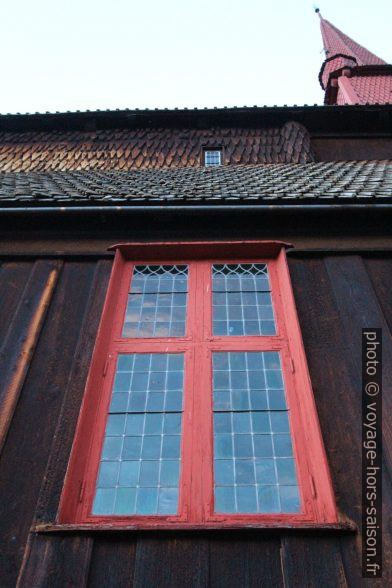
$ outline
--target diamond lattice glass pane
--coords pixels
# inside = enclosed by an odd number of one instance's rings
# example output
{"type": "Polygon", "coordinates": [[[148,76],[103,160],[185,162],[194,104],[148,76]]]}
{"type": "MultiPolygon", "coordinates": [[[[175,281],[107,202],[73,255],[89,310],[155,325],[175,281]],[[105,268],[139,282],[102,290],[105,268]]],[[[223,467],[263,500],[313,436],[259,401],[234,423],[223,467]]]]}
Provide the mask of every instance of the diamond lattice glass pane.
{"type": "Polygon", "coordinates": [[[224,513],[251,513],[300,512],[300,503],[295,462],[293,453],[279,352],[255,352],[213,352],[214,435],[215,512],[224,513]]]}
{"type": "MultiPolygon", "coordinates": [[[[168,354],[119,354],[118,359],[96,487],[96,492],[92,511],[93,515],[133,515],[176,514],[178,507],[178,496],[181,454],[181,436],[183,401],[184,356],[180,353],[168,354]]],[[[286,440],[282,439],[281,444],[284,451],[286,440]]],[[[286,477],[289,472],[282,472],[286,477]]]]}
{"type": "Polygon", "coordinates": [[[275,335],[276,333],[267,264],[216,264],[212,266],[213,328],[214,335],[222,336],[246,336],[275,335]]]}
{"type": "Polygon", "coordinates": [[[176,337],[185,335],[187,294],[188,288],[188,265],[163,265],[151,266],[135,266],[133,272],[122,335],[125,338],[176,337]]]}

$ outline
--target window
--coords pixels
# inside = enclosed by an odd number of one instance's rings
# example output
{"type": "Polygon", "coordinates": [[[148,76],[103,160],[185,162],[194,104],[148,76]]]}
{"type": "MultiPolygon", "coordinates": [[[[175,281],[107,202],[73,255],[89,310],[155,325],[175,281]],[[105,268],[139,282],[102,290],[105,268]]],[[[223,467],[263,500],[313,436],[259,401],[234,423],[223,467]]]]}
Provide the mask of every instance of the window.
{"type": "Polygon", "coordinates": [[[256,242],[160,244],[126,244],[115,246],[116,255],[60,506],[60,522],[163,528],[266,526],[336,523],[337,515],[293,300],[283,242],[256,242]]]}
{"type": "Polygon", "coordinates": [[[220,149],[205,149],[204,152],[204,165],[207,167],[215,166],[219,166],[222,165],[222,150],[220,149]]]}

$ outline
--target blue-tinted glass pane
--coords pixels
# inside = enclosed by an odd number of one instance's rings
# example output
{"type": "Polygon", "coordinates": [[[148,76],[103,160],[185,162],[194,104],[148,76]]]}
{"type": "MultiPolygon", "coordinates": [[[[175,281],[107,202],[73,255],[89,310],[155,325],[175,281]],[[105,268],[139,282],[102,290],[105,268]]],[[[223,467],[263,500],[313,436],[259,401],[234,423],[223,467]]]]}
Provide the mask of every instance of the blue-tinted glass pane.
{"type": "Polygon", "coordinates": [[[214,464],[215,478],[216,485],[227,485],[232,486],[234,483],[234,460],[215,460],[214,464]]]}
{"type": "Polygon", "coordinates": [[[186,304],[188,271],[188,267],[179,265],[151,266],[135,266],[133,273],[122,335],[124,337],[176,337],[185,335],[186,304]]]}
{"type": "Polygon", "coordinates": [[[247,485],[256,483],[255,474],[254,459],[237,459],[235,462],[235,483],[238,485],[247,485]]]}
{"type": "Polygon", "coordinates": [[[286,402],[285,397],[284,390],[269,390],[268,395],[269,405],[270,409],[277,410],[285,410],[286,406],[286,402]]]}
{"type": "Polygon", "coordinates": [[[289,434],[275,434],[273,437],[275,455],[279,457],[292,457],[293,452],[292,447],[291,438],[289,434]]]}
{"type": "Polygon", "coordinates": [[[274,432],[289,432],[289,425],[288,416],[287,412],[280,411],[278,412],[271,412],[270,416],[271,424],[271,430],[274,432]]]}
{"type": "Polygon", "coordinates": [[[115,492],[116,492],[114,488],[98,488],[95,497],[92,511],[94,515],[108,515],[113,513],[115,496],[115,492]]]}
{"type": "Polygon", "coordinates": [[[181,430],[181,414],[175,413],[169,413],[164,416],[164,434],[180,434],[181,430]]]}
{"type": "Polygon", "coordinates": [[[236,486],[237,507],[239,513],[252,513],[257,512],[257,503],[256,486],[236,486]]]}
{"type": "Polygon", "coordinates": [[[218,487],[218,485],[215,489],[215,511],[223,513],[231,513],[236,512],[235,495],[235,488],[227,486],[225,487],[218,487]]]}
{"type": "Polygon", "coordinates": [[[143,439],[142,455],[142,459],[159,459],[161,454],[162,436],[144,436],[143,439]]]}
{"type": "Polygon", "coordinates": [[[137,489],[136,510],[136,514],[147,515],[156,514],[157,508],[158,488],[150,488],[145,487],[137,489]]]}
{"type": "Polygon", "coordinates": [[[128,410],[131,412],[144,412],[146,408],[146,404],[147,396],[146,392],[132,392],[130,395],[129,405],[128,406],[128,410]]]}
{"type": "Polygon", "coordinates": [[[114,511],[114,515],[131,515],[135,513],[136,488],[118,488],[116,493],[116,497],[114,511]]]}
{"type": "Polygon", "coordinates": [[[161,413],[153,413],[151,414],[146,414],[145,423],[144,434],[149,435],[156,435],[162,433],[163,425],[163,419],[164,415],[161,413]]]}
{"type": "Polygon", "coordinates": [[[249,394],[248,390],[242,390],[232,389],[231,394],[231,398],[232,404],[231,406],[232,410],[250,410],[250,401],[249,394]]]}
{"type": "Polygon", "coordinates": [[[127,435],[142,435],[144,428],[145,414],[127,414],[125,433],[127,435]]]}
{"type": "Polygon", "coordinates": [[[279,490],[280,496],[281,508],[282,512],[300,512],[300,502],[298,490],[297,486],[280,486],[279,490]]]}
{"type": "MultiPolygon", "coordinates": [[[[184,357],[182,353],[170,354],[165,353],[151,354],[119,354],[115,379],[117,389],[129,388],[127,392],[119,390],[113,392],[103,445],[95,499],[92,513],[105,515],[176,514],[178,506],[178,490],[180,475],[182,408],[183,400],[183,387],[184,357]]],[[[184,286],[179,282],[173,285],[177,288],[177,295],[183,295],[178,290],[184,286]]],[[[164,296],[173,296],[170,292],[164,296]]],[[[149,296],[157,295],[149,292],[149,296]]]]}
{"type": "Polygon", "coordinates": [[[283,485],[287,484],[288,485],[296,485],[296,476],[294,460],[289,458],[280,458],[276,459],[276,463],[278,476],[278,480],[279,484],[283,485]]]}
{"type": "Polygon", "coordinates": [[[120,468],[120,473],[118,485],[121,486],[130,486],[135,487],[138,483],[139,479],[140,465],[140,461],[122,461],[120,468]]]}
{"type": "MultiPolygon", "coordinates": [[[[288,413],[278,352],[255,352],[225,352],[213,353],[214,447],[215,512],[297,512],[299,508],[298,487],[289,426],[288,413]],[[293,487],[293,492],[281,489],[293,487]]],[[[236,287],[233,280],[230,287],[236,287]]]]}
{"type": "Polygon", "coordinates": [[[160,461],[142,461],[140,471],[139,485],[142,486],[157,487],[159,480],[160,461]]]}
{"type": "Polygon", "coordinates": [[[274,459],[262,459],[255,459],[256,482],[263,485],[268,484],[277,484],[275,461],[274,459]]]}
{"type": "Polygon", "coordinates": [[[158,514],[176,514],[177,510],[178,500],[178,488],[160,488],[159,493],[158,514]]]}
{"type": "Polygon", "coordinates": [[[131,437],[125,436],[124,439],[122,453],[122,459],[124,460],[139,459],[141,455],[142,437],[140,436],[131,437]]]}
{"type": "MultiPolygon", "coordinates": [[[[253,433],[266,433],[271,431],[270,425],[269,412],[263,412],[257,411],[257,412],[251,412],[252,420],[253,433]]],[[[267,408],[267,405],[262,408],[267,408]]]]}
{"type": "Polygon", "coordinates": [[[106,435],[113,435],[111,436],[123,435],[125,426],[126,417],[124,414],[116,415],[109,415],[106,428],[106,435]]]}
{"type": "Polygon", "coordinates": [[[105,438],[102,454],[102,460],[113,460],[120,459],[122,448],[123,438],[119,436],[115,437],[109,437],[109,436],[105,438]]]}
{"type": "Polygon", "coordinates": [[[118,461],[108,461],[106,462],[102,462],[100,467],[98,479],[97,484],[98,487],[111,487],[116,486],[118,477],[119,469],[119,465],[120,465],[118,461]]]}
{"type": "Polygon", "coordinates": [[[162,460],[161,464],[160,475],[160,486],[178,487],[180,464],[179,460],[162,460]]]}
{"type": "Polygon", "coordinates": [[[232,418],[231,413],[218,413],[220,412],[214,414],[214,429],[217,435],[219,433],[224,433],[228,434],[232,432],[232,418]]]}
{"type": "Polygon", "coordinates": [[[170,390],[166,392],[165,403],[165,411],[173,411],[178,412],[182,411],[182,406],[183,396],[182,391],[174,391],[170,390]]]}
{"type": "Polygon", "coordinates": [[[212,266],[213,312],[213,334],[219,336],[238,336],[245,335],[249,336],[274,335],[276,334],[267,268],[266,264],[216,264],[212,266]]]}
{"type": "Polygon", "coordinates": [[[264,512],[268,513],[279,512],[281,511],[279,502],[278,487],[273,485],[268,486],[264,486],[260,485],[262,486],[258,486],[258,492],[259,512],[264,512]]]}
{"type": "Polygon", "coordinates": [[[233,457],[233,440],[232,435],[222,435],[218,434],[220,435],[215,435],[215,457],[218,458],[233,457]]]}
{"type": "Polygon", "coordinates": [[[261,435],[254,435],[254,452],[256,457],[266,457],[273,456],[273,452],[272,437],[266,433],[261,435]]]}
{"type": "Polygon", "coordinates": [[[180,457],[180,445],[181,437],[178,435],[167,435],[163,437],[162,454],[162,459],[175,459],[180,457]]]}
{"type": "Polygon", "coordinates": [[[234,435],[234,449],[235,457],[253,457],[253,450],[252,435],[234,435]]]}
{"type": "Polygon", "coordinates": [[[114,393],[112,396],[112,400],[110,406],[110,413],[117,413],[126,412],[127,410],[129,398],[129,394],[127,393],[114,393]]]}

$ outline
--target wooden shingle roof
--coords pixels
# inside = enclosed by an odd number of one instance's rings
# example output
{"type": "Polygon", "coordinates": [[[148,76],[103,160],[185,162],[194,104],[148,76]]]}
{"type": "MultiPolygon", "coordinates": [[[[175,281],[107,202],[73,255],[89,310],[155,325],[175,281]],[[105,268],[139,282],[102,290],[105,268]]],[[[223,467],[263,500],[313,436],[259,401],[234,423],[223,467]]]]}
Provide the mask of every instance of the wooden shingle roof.
{"type": "Polygon", "coordinates": [[[116,171],[62,171],[15,173],[0,173],[0,208],[20,206],[25,207],[90,205],[95,204],[104,205],[123,204],[127,205],[182,204],[204,204],[301,203],[339,202],[352,203],[373,203],[392,202],[392,161],[352,161],[348,162],[328,162],[301,164],[275,164],[237,165],[208,168],[201,167],[193,168],[134,170],[124,172],[116,171]]]}

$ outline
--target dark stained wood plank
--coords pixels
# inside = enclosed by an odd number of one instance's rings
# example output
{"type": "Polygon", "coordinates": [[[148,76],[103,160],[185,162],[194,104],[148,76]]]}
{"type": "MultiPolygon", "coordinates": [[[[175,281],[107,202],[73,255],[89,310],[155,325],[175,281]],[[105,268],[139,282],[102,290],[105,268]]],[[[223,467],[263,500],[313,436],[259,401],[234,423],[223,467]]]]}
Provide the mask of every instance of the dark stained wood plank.
{"type": "Polygon", "coordinates": [[[283,578],[282,573],[279,537],[263,537],[262,533],[249,535],[236,532],[224,536],[216,535],[210,539],[210,565],[209,588],[236,588],[240,587],[255,588],[273,588],[283,587],[283,578]]]}
{"type": "Polygon", "coordinates": [[[390,333],[392,333],[392,251],[388,259],[383,259],[373,258],[364,260],[365,266],[377,296],[378,301],[383,312],[386,323],[388,324],[390,333]]]}
{"type": "Polygon", "coordinates": [[[27,556],[21,569],[16,588],[71,588],[84,588],[87,584],[91,553],[93,542],[92,537],[70,537],[33,535],[29,540],[27,556]]]}
{"type": "Polygon", "coordinates": [[[89,368],[98,326],[100,320],[109,277],[112,265],[111,261],[100,261],[96,264],[89,291],[85,312],[80,324],[80,331],[62,400],[61,408],[58,416],[56,428],[44,480],[36,510],[35,521],[44,522],[54,521],[56,516],[71,447],[89,368]]]}
{"type": "Polygon", "coordinates": [[[360,376],[345,358],[349,351],[341,332],[340,319],[327,272],[322,258],[310,260],[290,260],[290,270],[298,314],[323,438],[331,471],[334,489],[338,507],[358,524],[361,498],[360,487],[361,434],[361,404],[352,400],[349,391],[356,390],[360,382],[360,376]]]}
{"type": "MultiPolygon", "coordinates": [[[[361,346],[362,328],[382,327],[383,331],[383,366],[392,366],[392,340],[390,330],[365,266],[361,258],[356,256],[348,256],[343,258],[325,257],[326,268],[331,278],[331,285],[339,311],[342,334],[351,350],[350,359],[358,375],[359,383],[356,396],[357,402],[361,403],[361,346]]],[[[383,397],[383,458],[392,480],[392,423],[389,416],[392,412],[392,395],[385,393],[383,397]]],[[[386,392],[392,388],[392,369],[383,369],[383,386],[386,392]]]]}
{"type": "Polygon", "coordinates": [[[133,587],[138,588],[154,587],[165,588],[202,588],[208,586],[209,565],[208,540],[203,535],[195,534],[191,535],[185,534],[170,535],[166,534],[146,536],[139,536],[137,543],[133,587]]]}
{"type": "MultiPolygon", "coordinates": [[[[392,388],[392,341],[390,329],[372,282],[367,271],[369,264],[365,265],[360,257],[349,256],[340,259],[327,257],[325,261],[328,272],[331,278],[331,283],[336,302],[339,310],[342,332],[348,343],[351,352],[347,360],[351,362],[358,376],[358,386],[350,393],[352,405],[361,403],[361,329],[367,327],[381,327],[383,331],[383,421],[382,425],[383,445],[383,510],[386,515],[392,511],[392,425],[390,417],[392,410],[392,395],[388,393],[392,388]]],[[[383,581],[388,579],[392,582],[392,532],[383,534],[384,565],[385,569],[383,581]]],[[[357,573],[357,568],[350,567],[350,575],[357,573]]],[[[360,470],[360,460],[357,466],[360,470]]],[[[347,570],[350,562],[346,563],[347,570]]],[[[360,446],[358,438],[356,444],[360,446]]]]}
{"type": "Polygon", "coordinates": [[[136,548],[136,537],[128,534],[124,537],[95,537],[90,566],[90,572],[87,584],[88,588],[129,588],[133,582],[135,554],[136,548]]]}
{"type": "Polygon", "coordinates": [[[29,528],[34,518],[34,513],[43,479],[57,422],[80,334],[80,328],[88,301],[95,270],[95,263],[70,263],[65,264],[60,276],[25,382],[14,416],[3,452],[0,467],[0,492],[3,503],[8,506],[0,512],[0,522],[2,533],[1,542],[0,584],[13,585],[18,572],[29,528]]]}
{"type": "Polygon", "coordinates": [[[314,538],[310,537],[282,538],[282,566],[284,577],[284,588],[318,588],[322,586],[324,588],[346,588],[348,585],[342,562],[338,543],[335,538],[324,538],[319,536],[314,538]]]}
{"type": "Polygon", "coordinates": [[[61,266],[61,262],[49,262],[45,260],[40,260],[35,263],[31,271],[10,324],[7,334],[2,342],[0,349],[0,372],[2,376],[0,383],[0,452],[2,451],[25,378],[33,356],[53,293],[61,266]]]}
{"type": "MultiPolygon", "coordinates": [[[[375,320],[374,312],[379,312],[377,301],[359,259],[336,257],[329,258],[326,265],[322,260],[290,260],[290,267],[302,332],[324,440],[330,465],[338,505],[345,515],[349,515],[360,527],[361,500],[361,324],[357,323],[363,320],[375,320]],[[373,307],[373,316],[368,317],[369,307],[373,307]]],[[[341,537],[341,553],[347,578],[352,586],[361,585],[360,537],[341,537]]],[[[385,471],[384,498],[384,512],[391,510],[390,471],[385,471]]],[[[386,553],[391,552],[391,534],[384,535],[384,548],[386,553]]]]}
{"type": "Polygon", "coordinates": [[[10,261],[3,262],[0,268],[0,306],[1,310],[0,315],[0,341],[4,341],[7,332],[16,309],[33,266],[33,261],[27,262],[21,262],[10,261]]]}

